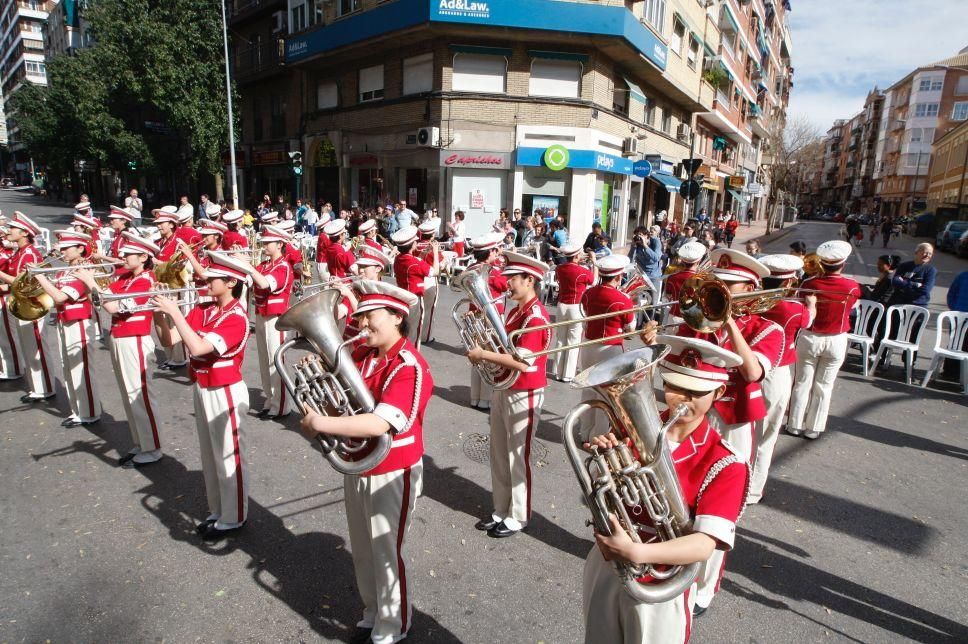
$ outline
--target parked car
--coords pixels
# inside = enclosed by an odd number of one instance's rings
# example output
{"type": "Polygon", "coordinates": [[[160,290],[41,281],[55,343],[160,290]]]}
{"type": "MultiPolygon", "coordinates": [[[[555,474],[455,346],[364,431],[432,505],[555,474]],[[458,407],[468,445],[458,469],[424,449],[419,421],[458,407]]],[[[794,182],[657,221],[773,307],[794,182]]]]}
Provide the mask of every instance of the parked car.
{"type": "Polygon", "coordinates": [[[962,233],[957,245],[957,253],[959,257],[968,257],[968,231],[962,233]]]}
{"type": "Polygon", "coordinates": [[[963,220],[949,221],[942,231],[937,234],[936,241],[936,249],[943,251],[951,251],[956,250],[956,244],[964,232],[968,231],[968,221],[963,220]]]}

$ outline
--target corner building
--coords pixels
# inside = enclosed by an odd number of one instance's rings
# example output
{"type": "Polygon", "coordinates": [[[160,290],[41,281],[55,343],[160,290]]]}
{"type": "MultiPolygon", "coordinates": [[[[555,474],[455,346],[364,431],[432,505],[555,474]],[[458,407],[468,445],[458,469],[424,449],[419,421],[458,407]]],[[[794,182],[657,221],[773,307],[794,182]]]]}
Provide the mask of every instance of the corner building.
{"type": "MultiPolygon", "coordinates": [[[[651,0],[646,2],[539,0],[339,0],[315,5],[317,24],[286,38],[286,67],[301,71],[303,84],[302,145],[305,171],[301,193],[315,199],[337,190],[343,205],[356,201],[363,207],[404,197],[415,211],[436,207],[446,220],[457,209],[465,210],[469,236],[488,230],[502,207],[555,209],[565,215],[571,237],[583,238],[598,219],[619,246],[637,224],[647,224],[662,209],[681,219],[688,214],[679,193],[681,160],[689,157],[695,114],[712,111],[715,92],[702,78],[704,58],[714,48],[703,45],[715,23],[706,14],[717,9],[715,0],[651,0]],[[704,25],[704,34],[683,34],[683,25],[704,25]]],[[[309,11],[306,0],[289,0],[289,13],[309,11]]]]}

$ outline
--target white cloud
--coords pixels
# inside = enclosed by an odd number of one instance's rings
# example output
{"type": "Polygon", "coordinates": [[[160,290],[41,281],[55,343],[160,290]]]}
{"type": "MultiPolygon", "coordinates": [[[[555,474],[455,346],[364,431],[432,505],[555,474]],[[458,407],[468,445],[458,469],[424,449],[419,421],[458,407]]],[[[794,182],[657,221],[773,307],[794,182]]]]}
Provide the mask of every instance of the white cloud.
{"type": "Polygon", "coordinates": [[[968,44],[964,24],[968,23],[968,4],[963,0],[934,0],[930,3],[905,0],[795,0],[789,16],[792,34],[792,61],[795,71],[790,110],[791,114],[803,113],[825,131],[836,118],[849,118],[861,109],[867,92],[875,86],[886,88],[917,67],[954,55],[968,44]]]}

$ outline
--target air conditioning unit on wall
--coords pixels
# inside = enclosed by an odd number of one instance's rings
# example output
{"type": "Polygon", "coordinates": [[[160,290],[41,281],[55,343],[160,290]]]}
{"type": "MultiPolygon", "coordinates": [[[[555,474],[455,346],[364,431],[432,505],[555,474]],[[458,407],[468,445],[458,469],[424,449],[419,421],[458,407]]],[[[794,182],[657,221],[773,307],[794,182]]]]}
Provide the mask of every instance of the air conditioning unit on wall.
{"type": "Polygon", "coordinates": [[[425,127],[419,129],[417,132],[416,139],[417,145],[421,147],[439,147],[440,143],[440,130],[436,127],[425,127]]]}
{"type": "Polygon", "coordinates": [[[638,139],[634,137],[628,137],[623,140],[623,147],[622,152],[623,156],[629,156],[637,154],[638,139]]]}
{"type": "Polygon", "coordinates": [[[677,132],[677,138],[682,141],[688,141],[691,134],[691,129],[689,125],[685,123],[681,123],[678,127],[677,132]]]}

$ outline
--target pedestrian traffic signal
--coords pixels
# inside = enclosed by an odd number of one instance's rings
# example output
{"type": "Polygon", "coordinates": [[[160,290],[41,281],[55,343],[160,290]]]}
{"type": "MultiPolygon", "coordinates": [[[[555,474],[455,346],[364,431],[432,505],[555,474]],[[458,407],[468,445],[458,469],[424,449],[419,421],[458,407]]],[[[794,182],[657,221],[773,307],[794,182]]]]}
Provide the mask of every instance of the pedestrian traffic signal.
{"type": "Polygon", "coordinates": [[[289,152],[290,162],[290,166],[294,174],[298,176],[302,174],[303,170],[303,166],[302,153],[298,151],[293,152],[289,152]]]}

